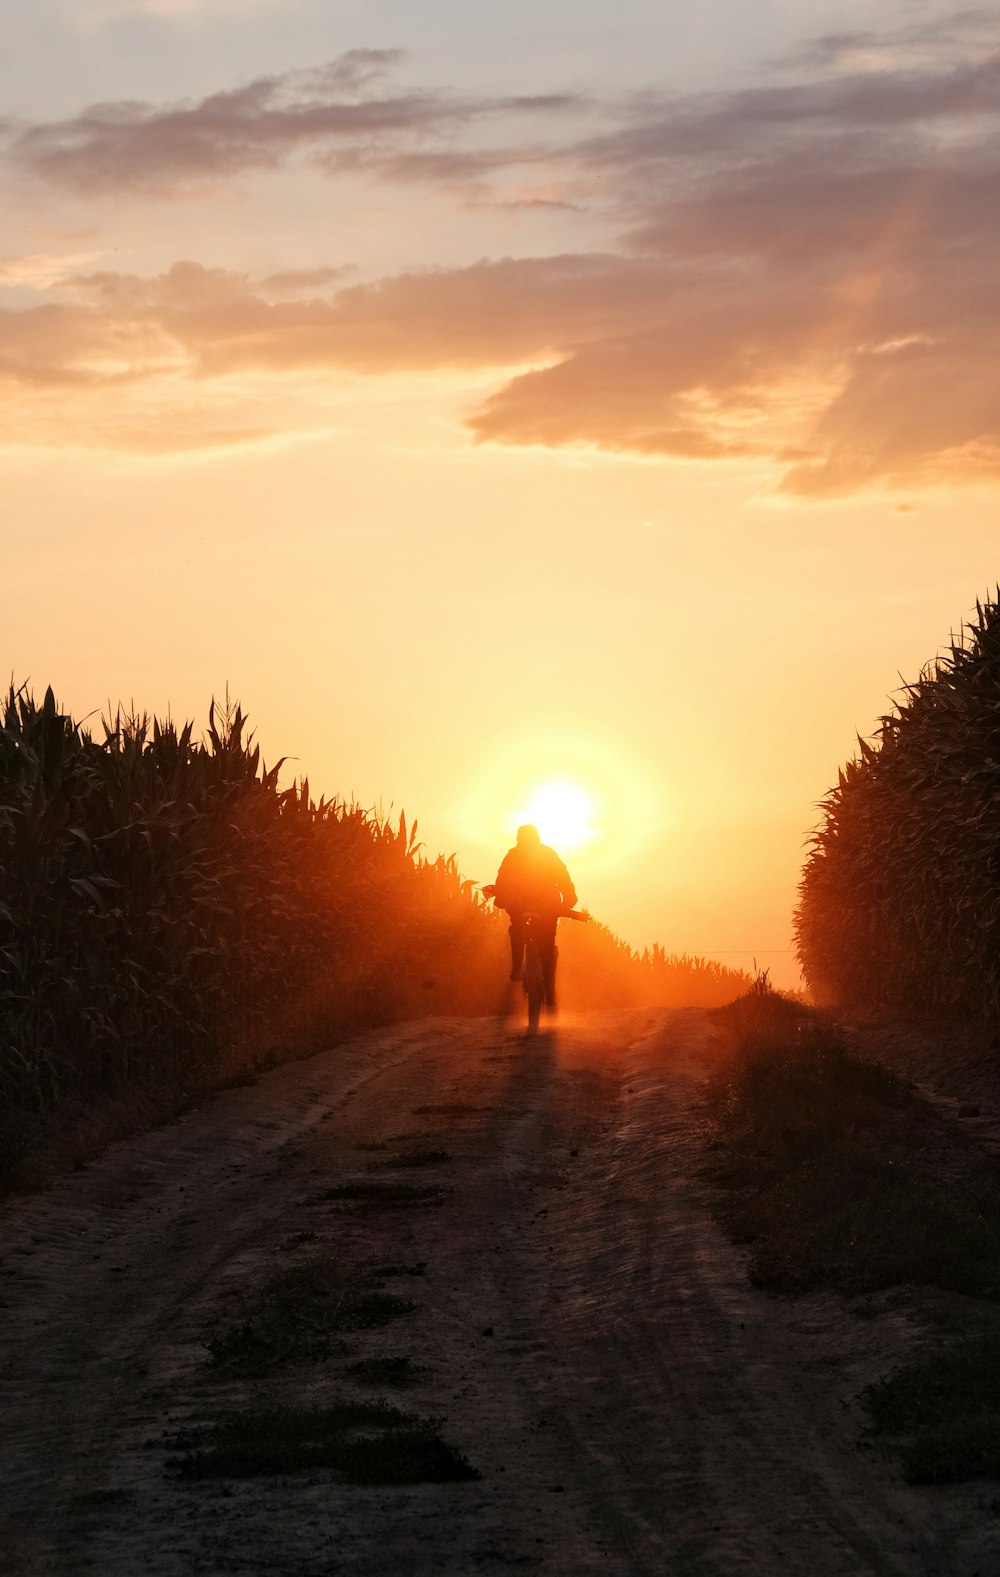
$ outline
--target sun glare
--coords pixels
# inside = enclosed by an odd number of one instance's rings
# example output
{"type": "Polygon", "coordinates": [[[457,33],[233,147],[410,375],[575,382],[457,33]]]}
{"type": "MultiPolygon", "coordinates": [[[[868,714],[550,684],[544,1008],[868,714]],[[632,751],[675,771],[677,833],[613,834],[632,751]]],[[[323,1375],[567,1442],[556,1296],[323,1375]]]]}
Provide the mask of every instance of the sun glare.
{"type": "Polygon", "coordinates": [[[460,831],[463,844],[480,869],[492,870],[494,855],[513,844],[516,827],[527,822],[537,826],[543,840],[569,862],[575,878],[589,886],[599,874],[619,876],[647,851],[651,839],[665,824],[663,788],[654,796],[650,768],[628,739],[604,734],[588,725],[553,730],[547,721],[544,726],[498,734],[492,756],[475,763],[463,789],[460,831]]]}
{"type": "Polygon", "coordinates": [[[544,842],[552,844],[559,850],[579,848],[594,836],[594,804],[582,786],[562,779],[545,783],[536,789],[526,808],[523,819],[536,825],[544,842]]]}

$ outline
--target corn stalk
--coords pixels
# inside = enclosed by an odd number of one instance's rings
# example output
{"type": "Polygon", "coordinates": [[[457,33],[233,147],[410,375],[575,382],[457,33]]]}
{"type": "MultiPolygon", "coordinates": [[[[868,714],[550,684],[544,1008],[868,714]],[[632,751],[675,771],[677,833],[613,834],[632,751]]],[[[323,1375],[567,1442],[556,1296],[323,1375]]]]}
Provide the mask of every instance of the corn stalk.
{"type": "Polygon", "coordinates": [[[944,653],[907,686],[897,710],[883,718],[875,741],[859,740],[859,750],[822,803],[823,819],[811,838],[796,919],[797,944],[806,977],[819,999],[911,1012],[953,1014],[995,1026],[1000,1020],[1000,587],[995,601],[976,604],[976,615],[944,653]]]}

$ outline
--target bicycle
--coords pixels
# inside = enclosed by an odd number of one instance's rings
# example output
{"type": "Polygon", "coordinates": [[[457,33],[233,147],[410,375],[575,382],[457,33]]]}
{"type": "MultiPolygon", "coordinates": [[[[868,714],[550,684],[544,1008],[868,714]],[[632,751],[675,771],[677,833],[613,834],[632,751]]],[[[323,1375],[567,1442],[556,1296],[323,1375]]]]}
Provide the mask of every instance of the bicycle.
{"type": "MultiPolygon", "coordinates": [[[[538,1031],[542,1004],[546,1004],[552,1010],[555,1006],[555,975],[558,951],[553,938],[552,947],[551,974],[547,979],[540,945],[533,933],[533,923],[540,921],[548,927],[551,923],[551,915],[547,917],[529,913],[524,916],[526,936],[522,984],[527,999],[528,1015],[528,1033],[532,1034],[538,1031]]],[[[566,909],[560,911],[557,917],[585,923],[590,917],[586,911],[566,909]]]]}
{"type": "Polygon", "coordinates": [[[535,934],[535,926],[544,918],[536,914],[528,913],[523,916],[525,939],[522,972],[522,987],[527,1000],[528,1022],[528,1034],[535,1033],[539,1026],[542,1003],[548,1000],[551,1006],[554,999],[554,984],[555,966],[558,953],[553,940],[552,947],[552,980],[550,990],[546,990],[545,971],[540,944],[535,934]]]}
{"type": "MultiPolygon", "coordinates": [[[[532,1034],[538,1030],[542,1005],[547,1002],[550,1009],[555,1007],[555,972],[558,953],[551,928],[553,917],[551,910],[546,914],[528,911],[519,916],[525,935],[521,982],[527,1000],[528,1018],[527,1033],[532,1034]],[[546,946],[549,934],[553,936],[552,944],[551,975],[547,980],[542,946],[535,934],[535,926],[546,931],[546,946]]],[[[587,922],[591,918],[586,910],[563,909],[556,912],[555,919],[564,918],[580,922],[587,922]]],[[[481,888],[484,897],[491,898],[495,895],[493,884],[481,888]]]]}

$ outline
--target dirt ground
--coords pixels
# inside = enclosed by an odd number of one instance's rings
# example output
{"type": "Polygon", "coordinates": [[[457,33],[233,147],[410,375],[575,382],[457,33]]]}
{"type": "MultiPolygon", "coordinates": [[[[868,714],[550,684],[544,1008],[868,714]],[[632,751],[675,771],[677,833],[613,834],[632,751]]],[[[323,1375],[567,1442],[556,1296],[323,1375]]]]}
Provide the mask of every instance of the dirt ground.
{"type": "Polygon", "coordinates": [[[712,1031],[700,1013],[663,1016],[619,1014],[564,1021],[531,1042],[502,1019],[429,1021],[374,1033],[221,1094],[163,1130],[114,1146],[100,1161],[34,1197],[7,1202],[0,1216],[0,1386],[3,1398],[0,1565],[6,1573],[157,1577],[220,1572],[296,1577],[499,1573],[788,1574],[792,1577],[1000,1573],[1000,1523],[992,1485],[911,1489],[892,1460],[859,1446],[858,1388],[887,1368],[909,1340],[903,1311],[865,1320],[831,1296],[781,1301],[750,1288],[742,1254],[715,1227],[702,1164],[702,1092],[712,1031]],[[204,1344],[214,1322],[291,1257],[333,1251],[348,1270],[388,1260],[427,1265],[405,1288],[419,1308],[391,1326],[350,1337],[352,1356],[407,1354],[422,1372],[402,1403],[432,1417],[482,1476],[471,1483],[382,1488],[347,1486],[327,1471],[248,1481],[179,1483],[165,1473],[164,1431],[255,1399],[326,1402],[354,1391],[344,1355],[253,1383],[213,1380],[204,1344]],[[415,1145],[444,1149],[450,1157],[418,1175],[449,1190],[440,1197],[400,1204],[321,1197],[334,1184],[371,1178],[373,1164],[415,1145]]]}

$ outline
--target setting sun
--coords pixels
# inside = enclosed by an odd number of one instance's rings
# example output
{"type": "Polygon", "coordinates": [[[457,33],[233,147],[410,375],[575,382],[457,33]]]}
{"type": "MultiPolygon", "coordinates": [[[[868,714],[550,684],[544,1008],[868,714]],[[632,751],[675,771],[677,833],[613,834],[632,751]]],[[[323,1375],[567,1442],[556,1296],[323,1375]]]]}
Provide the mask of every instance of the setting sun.
{"type": "Polygon", "coordinates": [[[554,844],[558,849],[569,850],[579,848],[594,836],[593,818],[594,806],[590,796],[577,784],[563,780],[554,780],[541,785],[534,793],[529,802],[523,819],[536,824],[544,842],[554,844]]]}

